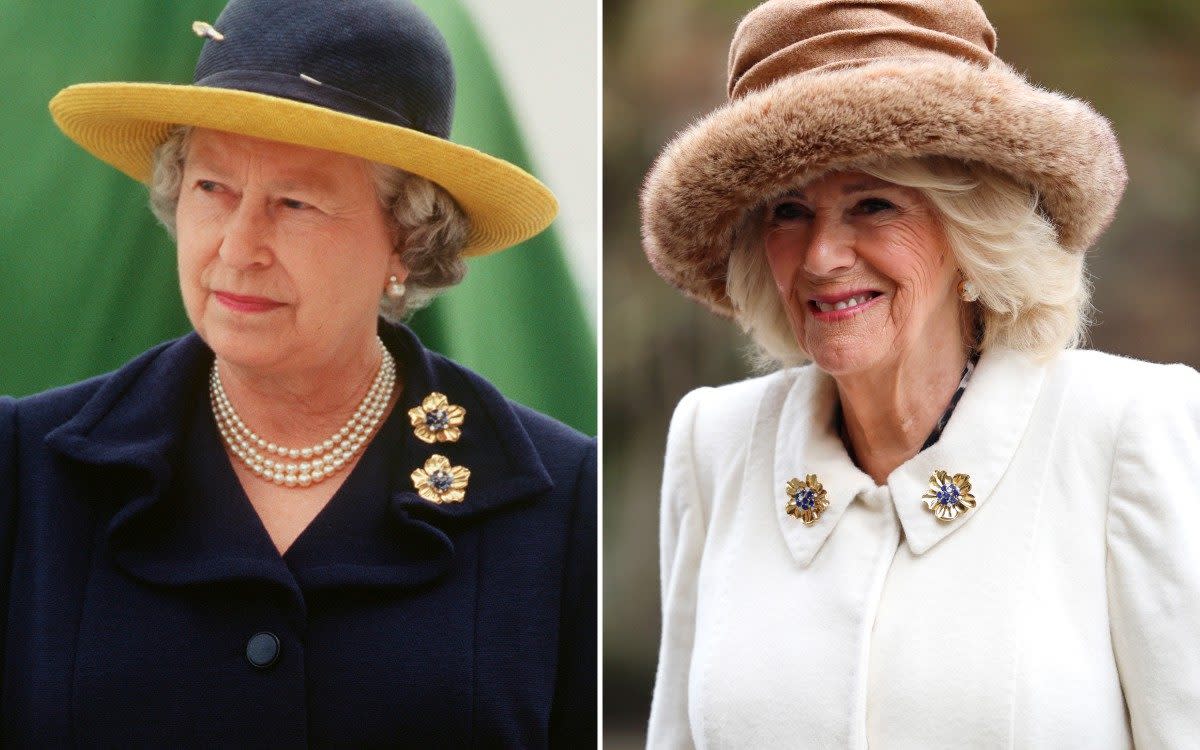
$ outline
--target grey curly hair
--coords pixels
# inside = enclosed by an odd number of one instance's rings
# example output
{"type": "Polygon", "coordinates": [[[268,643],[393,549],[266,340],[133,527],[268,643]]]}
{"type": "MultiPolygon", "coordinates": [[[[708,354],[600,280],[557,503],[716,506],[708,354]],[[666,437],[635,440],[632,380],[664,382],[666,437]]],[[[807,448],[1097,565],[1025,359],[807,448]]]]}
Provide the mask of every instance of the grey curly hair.
{"type": "MultiPolygon", "coordinates": [[[[409,272],[405,293],[399,300],[381,294],[380,313],[388,321],[397,322],[426,305],[447,288],[460,282],[466,273],[466,265],[461,256],[469,231],[469,219],[455,201],[444,189],[427,179],[390,165],[371,163],[374,184],[380,203],[388,212],[396,229],[397,244],[396,251],[409,272]]],[[[193,128],[189,126],[174,126],[153,155],[149,195],[152,212],[172,237],[176,237],[175,215],[180,193],[184,164],[193,128]]]]}

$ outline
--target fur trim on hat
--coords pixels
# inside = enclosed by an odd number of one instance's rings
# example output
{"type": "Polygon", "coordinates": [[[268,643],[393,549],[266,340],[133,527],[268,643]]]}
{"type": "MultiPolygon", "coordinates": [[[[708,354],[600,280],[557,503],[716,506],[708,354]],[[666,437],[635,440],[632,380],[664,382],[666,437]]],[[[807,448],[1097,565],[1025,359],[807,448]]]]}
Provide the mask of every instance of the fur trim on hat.
{"type": "Polygon", "coordinates": [[[948,58],[944,61],[886,60],[848,69],[790,76],[725,104],[677,136],[664,149],[646,178],[641,198],[644,251],[660,276],[722,316],[734,314],[724,286],[734,232],[749,210],[824,173],[908,157],[941,156],[990,166],[1038,190],[1041,211],[1055,224],[1060,244],[1070,251],[1086,251],[1111,222],[1128,177],[1111,124],[1086,103],[1035,86],[1002,62],[986,68],[948,58]]]}

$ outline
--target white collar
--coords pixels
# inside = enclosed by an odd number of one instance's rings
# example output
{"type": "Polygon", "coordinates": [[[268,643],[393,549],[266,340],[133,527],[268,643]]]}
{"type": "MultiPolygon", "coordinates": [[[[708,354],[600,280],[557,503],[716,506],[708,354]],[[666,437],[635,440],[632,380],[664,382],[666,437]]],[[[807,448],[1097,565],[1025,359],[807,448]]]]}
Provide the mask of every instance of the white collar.
{"type": "MultiPolygon", "coordinates": [[[[1045,366],[1011,350],[990,350],[982,354],[968,386],[937,443],[898,466],[886,480],[909,548],[915,554],[921,554],[978,514],[1007,469],[1026,430],[1044,377],[1045,366]],[[968,474],[978,506],[948,522],[938,521],[921,500],[935,470],[968,474]]],[[[833,378],[811,366],[811,373],[794,379],[776,414],[760,414],[752,439],[749,471],[770,472],[772,501],[781,532],[796,562],[807,567],[832,531],[846,508],[862,492],[879,491],[873,480],[851,461],[836,431],[833,417],[837,394],[833,378]],[[791,477],[802,478],[815,473],[827,492],[828,507],[811,527],[787,514],[784,488],[791,477]]]]}

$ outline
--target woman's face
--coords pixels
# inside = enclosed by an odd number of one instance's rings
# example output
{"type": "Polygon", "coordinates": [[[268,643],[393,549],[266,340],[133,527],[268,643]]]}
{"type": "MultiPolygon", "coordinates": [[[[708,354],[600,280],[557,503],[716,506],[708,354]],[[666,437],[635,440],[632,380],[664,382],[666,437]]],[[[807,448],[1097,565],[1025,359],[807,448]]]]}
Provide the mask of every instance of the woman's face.
{"type": "Polygon", "coordinates": [[[767,205],[763,221],[766,252],[771,271],[797,341],[819,367],[835,375],[862,372],[904,360],[919,347],[936,348],[929,342],[961,341],[956,269],[932,210],[918,190],[895,185],[855,171],[828,174],[767,205]]]}
{"type": "Polygon", "coordinates": [[[379,298],[391,274],[403,280],[407,274],[394,251],[392,226],[377,198],[368,162],[351,156],[199,128],[193,133],[186,156],[176,217],[179,271],[183,300],[189,319],[199,334],[223,360],[259,371],[294,372],[347,362],[374,338],[379,298]]]}

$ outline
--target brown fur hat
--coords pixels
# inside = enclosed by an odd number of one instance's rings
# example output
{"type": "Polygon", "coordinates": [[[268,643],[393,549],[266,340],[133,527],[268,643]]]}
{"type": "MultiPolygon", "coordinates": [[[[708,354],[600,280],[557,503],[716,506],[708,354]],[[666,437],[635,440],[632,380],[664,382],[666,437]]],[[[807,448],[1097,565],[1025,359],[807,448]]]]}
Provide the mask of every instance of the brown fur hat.
{"type": "Polygon", "coordinates": [[[1117,140],[1107,120],[1081,101],[1037,87],[994,56],[995,33],[975,0],[768,0],[741,22],[730,50],[730,101],[684,131],[665,147],[646,178],[641,198],[644,251],[657,274],[722,316],[734,314],[724,285],[734,232],[752,208],[823,173],[908,157],[939,156],[983,164],[1004,172],[1038,191],[1041,211],[1054,223],[1062,247],[1079,253],[1090,247],[1111,221],[1128,178],[1117,140]]]}

